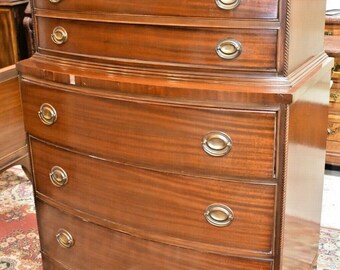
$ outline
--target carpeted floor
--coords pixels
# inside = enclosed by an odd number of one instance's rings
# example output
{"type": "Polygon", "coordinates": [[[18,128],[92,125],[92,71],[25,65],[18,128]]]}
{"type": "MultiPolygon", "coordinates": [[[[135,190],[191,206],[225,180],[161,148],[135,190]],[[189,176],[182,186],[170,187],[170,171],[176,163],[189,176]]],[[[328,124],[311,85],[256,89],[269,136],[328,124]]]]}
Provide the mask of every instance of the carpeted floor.
{"type": "Polygon", "coordinates": [[[12,168],[4,172],[0,178],[0,264],[0,270],[37,270],[42,269],[41,264],[39,240],[36,221],[34,204],[32,199],[33,193],[31,184],[21,169],[17,168],[12,168]]]}
{"type": "MultiPolygon", "coordinates": [[[[17,167],[14,167],[0,175],[0,270],[42,270],[41,259],[39,252],[39,241],[36,222],[32,188],[31,184],[21,169],[17,167]]],[[[340,270],[340,230],[324,228],[322,228],[320,236],[321,236],[319,245],[320,253],[318,264],[318,270],[340,270]]],[[[327,217],[323,216],[323,224],[334,224],[334,213],[339,213],[340,206],[333,200],[324,200],[323,208],[326,208],[327,217]]],[[[324,197],[332,198],[336,186],[340,184],[340,178],[337,176],[325,176],[325,193],[324,197]]],[[[336,221],[340,215],[337,214],[336,221]]]]}

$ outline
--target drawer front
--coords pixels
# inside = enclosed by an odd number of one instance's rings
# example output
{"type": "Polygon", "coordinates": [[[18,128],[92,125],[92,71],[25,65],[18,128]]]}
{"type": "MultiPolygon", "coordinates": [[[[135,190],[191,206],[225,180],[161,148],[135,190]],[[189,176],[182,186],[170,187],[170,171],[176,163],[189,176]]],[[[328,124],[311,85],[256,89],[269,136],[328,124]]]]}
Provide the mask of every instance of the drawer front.
{"type": "Polygon", "coordinates": [[[332,113],[336,113],[340,114],[340,82],[336,81],[333,81],[333,85],[331,89],[329,103],[329,111],[332,113]]]}
{"type": "Polygon", "coordinates": [[[163,65],[218,69],[257,70],[272,71],[276,69],[277,30],[220,29],[212,29],[159,26],[136,25],[55,19],[38,17],[38,45],[41,51],[48,53],[50,50],[66,54],[70,57],[76,57],[80,55],[84,57],[93,57],[98,61],[110,61],[108,60],[135,62],[151,65],[163,65]],[[56,44],[58,39],[63,44],[56,44]],[[54,32],[53,39],[50,37],[54,32]],[[221,57],[232,58],[227,59],[221,57]]]}
{"type": "Polygon", "coordinates": [[[37,203],[38,223],[43,252],[47,253],[49,256],[57,261],[61,261],[71,269],[98,269],[98,265],[102,269],[133,269],[148,270],[153,269],[174,270],[188,270],[192,269],[199,270],[207,270],[205,269],[218,270],[226,269],[235,270],[267,270],[271,269],[271,262],[264,262],[239,258],[235,258],[224,256],[166,245],[155,242],[147,241],[139,238],[109,230],[92,224],[84,222],[75,217],[67,215],[49,206],[38,201],[37,203]],[[69,248],[61,247],[56,240],[56,235],[64,235],[69,233],[67,240],[72,238],[74,245],[69,248]]]}
{"type": "Polygon", "coordinates": [[[325,29],[325,35],[330,36],[340,36],[340,25],[336,25],[326,24],[325,29]]]}
{"type": "Polygon", "coordinates": [[[265,18],[272,19],[278,17],[278,0],[262,0],[261,2],[254,0],[237,0],[233,1],[213,0],[204,0],[186,1],[176,0],[172,1],[160,0],[156,1],[152,0],[146,0],[142,1],[136,0],[125,1],[111,0],[83,1],[74,0],[60,1],[54,1],[58,3],[51,3],[53,1],[41,0],[35,0],[35,7],[42,9],[50,9],[64,11],[74,11],[107,12],[115,14],[157,15],[160,16],[173,16],[219,18],[244,18],[248,19],[265,18]],[[230,5],[222,3],[231,2],[230,5]]]}
{"type": "Polygon", "coordinates": [[[108,99],[79,94],[62,90],[40,86],[22,81],[22,95],[25,120],[25,126],[28,132],[34,136],[93,155],[123,163],[170,172],[203,176],[212,176],[224,178],[272,179],[274,173],[276,112],[243,111],[220,109],[208,109],[201,107],[190,107],[108,99]],[[39,118],[37,113],[43,103],[48,103],[56,109],[57,119],[53,125],[45,125],[39,118]],[[203,150],[202,141],[212,132],[223,135],[221,140],[213,137],[209,139],[211,144],[217,143],[214,149],[228,150],[231,145],[230,152],[218,157],[207,153],[203,150]],[[228,142],[228,135],[232,143],[228,142]]]}
{"type": "Polygon", "coordinates": [[[62,204],[77,210],[89,213],[102,219],[126,226],[147,234],[156,234],[158,238],[165,239],[182,239],[189,241],[191,245],[199,246],[204,243],[216,246],[220,249],[225,247],[241,249],[256,252],[270,252],[272,248],[274,219],[275,186],[269,185],[251,184],[186,177],[175,175],[164,174],[98,160],[73,153],[50,146],[31,139],[31,147],[33,154],[36,188],[37,192],[49,197],[62,204]],[[220,204],[221,208],[216,208],[218,213],[229,215],[225,210],[230,211],[230,226],[218,227],[219,223],[209,224],[212,220],[209,215],[207,221],[204,214],[211,204],[220,204]],[[58,188],[55,184],[61,183],[61,170],[67,177],[58,188]]]}

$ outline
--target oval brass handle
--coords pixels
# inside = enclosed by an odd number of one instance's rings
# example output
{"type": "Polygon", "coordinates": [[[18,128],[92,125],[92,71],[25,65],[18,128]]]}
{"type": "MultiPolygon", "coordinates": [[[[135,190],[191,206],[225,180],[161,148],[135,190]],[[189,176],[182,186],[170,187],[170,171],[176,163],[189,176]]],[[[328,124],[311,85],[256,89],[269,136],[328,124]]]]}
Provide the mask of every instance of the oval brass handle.
{"type": "Polygon", "coordinates": [[[340,77],[340,71],[339,67],[333,71],[332,76],[340,77]]]}
{"type": "Polygon", "coordinates": [[[49,2],[54,3],[52,4],[57,3],[61,2],[61,0],[49,0],[49,2]]]}
{"type": "Polygon", "coordinates": [[[72,236],[67,230],[63,229],[59,229],[59,230],[56,236],[56,239],[60,246],[62,246],[64,248],[71,248],[75,243],[75,242],[72,236]]]}
{"type": "Polygon", "coordinates": [[[338,128],[330,129],[332,128],[327,128],[327,136],[333,135],[337,134],[340,130],[340,127],[336,127],[338,128]]]}
{"type": "Polygon", "coordinates": [[[43,103],[40,107],[39,112],[38,110],[38,115],[41,121],[46,125],[50,125],[54,124],[57,120],[57,113],[54,107],[51,105],[47,103],[43,103]]]}
{"type": "Polygon", "coordinates": [[[337,103],[337,99],[339,98],[340,94],[340,93],[332,93],[330,94],[330,98],[329,102],[332,103],[337,103]]]}
{"type": "Polygon", "coordinates": [[[226,10],[230,10],[234,9],[240,4],[241,0],[215,0],[217,6],[222,9],[226,10]]]}
{"type": "Polygon", "coordinates": [[[225,205],[221,204],[212,204],[207,207],[205,214],[204,212],[204,214],[206,221],[212,225],[218,227],[225,227],[230,225],[234,219],[234,215],[233,212],[231,208],[225,205]]]}
{"type": "Polygon", "coordinates": [[[52,166],[51,173],[50,171],[49,177],[53,185],[57,187],[61,187],[67,184],[68,180],[68,177],[66,171],[62,168],[58,166],[54,166],[53,168],[52,166]]]}
{"type": "Polygon", "coordinates": [[[60,45],[66,42],[68,38],[68,34],[66,30],[62,27],[60,26],[58,26],[54,28],[52,34],[51,33],[51,38],[54,43],[58,45],[60,45]]]}
{"type": "Polygon", "coordinates": [[[230,152],[232,148],[232,141],[230,137],[225,133],[220,131],[212,131],[205,135],[202,139],[202,146],[204,151],[208,154],[212,156],[218,157],[223,156],[230,152]]]}
{"type": "Polygon", "coordinates": [[[241,54],[242,50],[242,46],[240,42],[234,39],[227,39],[218,43],[216,47],[216,52],[220,58],[228,60],[231,60],[236,58],[241,54]]]}

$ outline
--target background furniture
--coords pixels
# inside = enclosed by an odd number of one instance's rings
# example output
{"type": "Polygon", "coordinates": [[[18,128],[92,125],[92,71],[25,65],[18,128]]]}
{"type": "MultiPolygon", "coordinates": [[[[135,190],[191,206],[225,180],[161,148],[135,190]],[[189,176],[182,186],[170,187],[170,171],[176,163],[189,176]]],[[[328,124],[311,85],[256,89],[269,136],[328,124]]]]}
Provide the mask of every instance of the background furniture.
{"type": "Polygon", "coordinates": [[[332,79],[333,83],[330,96],[329,115],[328,117],[329,121],[327,132],[327,148],[326,163],[330,165],[340,166],[340,16],[326,16],[325,37],[325,50],[329,56],[334,57],[335,61],[334,69],[332,75],[332,79]]]}
{"type": "Polygon", "coordinates": [[[0,70],[0,142],[1,140],[0,149],[0,172],[14,165],[23,165],[26,170],[26,172],[30,170],[30,165],[26,140],[26,136],[24,128],[19,84],[18,75],[14,65],[1,69],[0,70]]]}
{"type": "Polygon", "coordinates": [[[120,1],[112,0],[82,1],[34,0],[32,8],[37,52],[29,59],[19,63],[25,123],[33,159],[36,204],[44,265],[45,269],[139,269],[188,270],[311,269],[315,264],[318,246],[325,152],[330,73],[333,63],[324,52],[323,42],[325,2],[301,0],[225,1],[180,1],[120,1]]]}
{"type": "Polygon", "coordinates": [[[25,16],[23,20],[23,23],[25,31],[25,35],[27,43],[27,47],[28,57],[32,56],[34,54],[35,50],[33,32],[33,27],[32,14],[31,7],[30,3],[28,3],[25,9],[25,16]]]}
{"type": "Polygon", "coordinates": [[[24,11],[26,6],[28,2],[27,0],[0,0],[0,68],[6,67],[14,64],[19,60],[27,58],[27,46],[24,31],[23,25],[24,11]]]}

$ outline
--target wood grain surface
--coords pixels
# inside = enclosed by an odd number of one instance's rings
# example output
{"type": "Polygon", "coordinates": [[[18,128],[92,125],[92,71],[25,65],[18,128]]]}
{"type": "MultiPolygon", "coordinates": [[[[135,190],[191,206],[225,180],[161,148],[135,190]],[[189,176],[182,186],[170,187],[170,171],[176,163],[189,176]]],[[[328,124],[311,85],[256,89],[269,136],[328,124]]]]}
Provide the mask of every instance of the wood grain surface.
{"type": "Polygon", "coordinates": [[[94,61],[112,60],[124,60],[128,62],[146,62],[153,65],[167,65],[186,66],[215,69],[252,70],[272,71],[276,69],[277,30],[225,29],[212,29],[185,27],[175,27],[108,23],[103,23],[75,20],[67,20],[37,17],[37,25],[38,47],[41,52],[48,53],[50,49],[55,52],[67,53],[67,57],[75,58],[80,56],[87,57],[92,57],[94,61]],[[242,52],[236,59],[226,60],[219,57],[216,52],[216,47],[221,41],[230,38],[238,40],[242,46],[242,52]],[[68,32],[68,39],[63,45],[55,45],[50,36],[57,25],[62,27],[68,32]]]}
{"type": "Polygon", "coordinates": [[[278,0],[262,0],[259,6],[256,1],[248,0],[242,0],[240,5],[234,10],[223,10],[218,7],[213,0],[207,1],[202,0],[194,1],[182,1],[178,0],[174,1],[169,1],[163,0],[157,1],[147,0],[142,2],[137,0],[126,1],[110,0],[88,1],[67,0],[56,4],[53,4],[47,1],[34,1],[35,7],[41,9],[50,9],[64,11],[74,10],[81,11],[103,12],[104,13],[108,12],[113,13],[131,15],[129,14],[146,15],[173,16],[202,17],[215,18],[236,18],[259,19],[257,18],[274,19],[278,17],[278,0]]]}
{"type": "Polygon", "coordinates": [[[271,269],[271,262],[231,257],[196,251],[144,240],[97,226],[72,216],[66,215],[56,209],[37,201],[37,209],[39,218],[38,222],[41,240],[44,252],[57,261],[61,261],[71,269],[97,269],[99,264],[101,269],[133,269],[148,270],[152,269],[177,270],[207,270],[205,269],[218,270],[226,269],[235,270],[267,270],[271,269]],[[55,234],[61,228],[69,231],[74,238],[75,243],[73,247],[67,249],[60,247],[56,240],[55,234]]]}
{"type": "Polygon", "coordinates": [[[16,32],[13,15],[10,8],[0,7],[0,31],[1,35],[0,46],[0,68],[6,67],[15,64],[18,60],[17,42],[16,37],[16,32]]]}
{"type": "Polygon", "coordinates": [[[21,159],[28,156],[28,153],[26,141],[26,134],[24,128],[24,123],[22,110],[18,77],[14,65],[0,70],[0,143],[0,171],[15,163],[21,159]]]}
{"type": "Polygon", "coordinates": [[[31,144],[32,153],[34,157],[35,183],[37,192],[49,197],[57,202],[82,212],[91,214],[101,219],[110,221],[131,233],[131,229],[138,230],[140,235],[154,235],[174,245],[176,238],[191,242],[190,245],[204,250],[202,244],[211,245],[211,250],[216,246],[215,250],[242,249],[251,256],[251,252],[261,254],[271,254],[274,234],[273,230],[275,217],[275,186],[269,185],[251,184],[186,177],[137,169],[83,156],[54,147],[32,139],[31,144]],[[221,228],[210,225],[204,218],[204,214],[208,206],[215,203],[226,205],[233,210],[235,218],[230,226],[221,228]],[[52,167],[58,165],[66,171],[69,180],[66,185],[60,188],[55,187],[50,181],[49,176],[52,167]]]}
{"type": "Polygon", "coordinates": [[[15,64],[18,60],[24,59],[28,57],[26,40],[24,32],[23,22],[24,14],[24,10],[28,2],[27,0],[25,1],[0,1],[0,68],[6,67],[15,64]]]}
{"type": "Polygon", "coordinates": [[[22,95],[26,129],[31,135],[99,157],[123,163],[164,171],[185,174],[223,178],[265,179],[270,180],[275,176],[275,154],[276,136],[275,131],[277,124],[275,111],[258,111],[211,109],[201,107],[179,106],[168,104],[156,104],[136,101],[108,99],[73,93],[71,89],[65,91],[61,89],[49,88],[22,81],[22,95]],[[232,149],[228,154],[222,157],[213,157],[204,152],[201,145],[202,137],[212,131],[221,131],[230,135],[233,144],[232,149]],[[41,105],[46,102],[52,105],[56,109],[58,116],[57,122],[51,126],[44,125],[40,120],[37,113],[41,105]]]}

